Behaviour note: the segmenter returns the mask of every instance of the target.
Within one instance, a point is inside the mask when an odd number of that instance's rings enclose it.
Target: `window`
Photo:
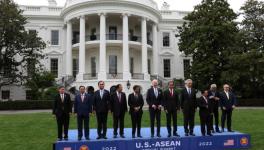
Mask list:
[[[164,77],[166,78],[170,78],[171,76],[171,65],[170,67],[171,63],[170,65],[170,59],[165,59],[163,60],[164,66]]]
[[[91,75],[92,77],[96,77],[96,59],[97,58],[93,57],[91,59]]]
[[[134,74],[134,60],[132,56],[130,59],[130,73],[133,74]]]
[[[109,57],[109,74],[117,74],[117,56],[111,55]]]
[[[33,92],[30,90],[26,90],[26,100],[32,100],[33,96]]]
[[[110,26],[109,29],[109,40],[117,40],[117,27],[115,26]]]
[[[57,78],[58,76],[58,59],[56,58],[51,58],[50,63],[50,70],[53,75]]]
[[[152,60],[148,59],[148,73],[151,74],[151,61]]]
[[[35,70],[35,60],[31,59],[28,59],[27,62],[27,74],[28,76],[32,76],[34,74]]]
[[[4,100],[10,99],[10,91],[9,90],[6,90],[2,91],[2,99],[6,99]]]
[[[57,30],[52,30],[51,33],[51,45],[59,45],[59,31]]]
[[[29,32],[29,34],[36,34],[38,32],[35,30],[31,29],[27,32]]]
[[[163,35],[163,46],[165,47],[169,47],[170,45],[170,33],[166,32],[164,32]]]
[[[189,59],[185,59],[183,60],[184,68],[184,76],[186,79],[190,77],[190,60]]]
[[[78,59],[73,59],[73,75],[75,78],[78,73],[79,71],[79,63]]]

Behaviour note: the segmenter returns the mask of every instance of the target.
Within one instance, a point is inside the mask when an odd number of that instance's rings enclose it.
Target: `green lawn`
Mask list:
[[[48,113],[38,113],[36,114],[27,114],[5,115],[0,115],[0,149],[3,150],[52,150],[52,144],[56,139],[56,126],[55,119]],[[246,110],[235,110],[233,117],[233,129],[245,133],[249,133],[252,137],[252,141],[253,149],[258,150],[264,150],[264,119],[263,115],[264,113],[264,109],[256,110],[252,110],[248,109]],[[149,127],[149,113],[145,110],[142,122],[142,126]],[[76,119],[72,117],[70,125],[71,130],[76,128]],[[91,119],[90,124],[91,128],[96,128],[96,123],[94,115]],[[131,123],[130,116],[126,116],[125,126],[129,128]],[[182,113],[179,114],[178,121],[178,125],[182,125]],[[112,118],[109,114],[108,127],[112,127]],[[162,116],[162,126],[165,126],[165,116],[163,111]],[[196,114],[196,124],[199,124],[198,112]]]

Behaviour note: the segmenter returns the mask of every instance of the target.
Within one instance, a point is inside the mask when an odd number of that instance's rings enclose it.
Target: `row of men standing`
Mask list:
[[[154,137],[154,125],[156,119],[157,127],[157,137],[160,137],[160,119],[162,107],[166,113],[168,134],[168,137],[172,136],[179,136],[177,133],[177,112],[182,108],[184,119],[184,124],[185,136],[195,136],[193,132],[194,126],[194,119],[197,106],[201,107],[199,111],[201,123],[201,131],[204,136],[205,134],[205,127],[207,124],[207,134],[211,136],[212,124],[212,114],[214,114],[215,120],[215,131],[220,133],[218,126],[218,104],[220,100],[222,112],[222,130],[224,129],[225,119],[227,115],[227,121],[228,131],[231,131],[231,120],[232,110],[235,105],[235,99],[232,93],[224,85],[224,92],[220,93],[216,91],[216,87],[212,88],[209,92],[206,90],[202,91],[202,96],[197,102],[195,89],[192,88],[192,80],[189,79],[185,81],[185,87],[181,92],[181,98],[179,101],[179,95],[175,90],[173,81],[169,82],[169,89],[163,92],[158,87],[158,80],[152,80],[152,87],[148,90],[146,98],[149,107],[151,130],[151,137]],[[78,140],[81,140],[83,135],[82,130],[84,124],[84,135],[87,140],[89,140],[89,116],[93,111],[96,115],[97,121],[97,129],[98,135],[97,139],[107,139],[106,135],[107,129],[107,120],[108,112],[112,113],[113,117],[114,138],[117,138],[117,130],[119,126],[119,134],[121,138],[125,138],[124,133],[124,120],[125,114],[128,110],[126,96],[122,91],[122,85],[118,84],[116,87],[116,92],[110,94],[104,87],[105,82],[101,81],[98,84],[99,89],[92,95],[85,93],[85,86],[80,87],[80,93],[75,97],[74,108],[74,113],[77,118],[78,128]],[[58,96],[55,99],[53,114],[57,117],[58,133],[58,139],[62,141],[62,132],[64,127],[64,139],[68,140],[69,117],[71,110],[71,103],[70,96],[64,92],[64,87],[60,87]],[[131,116],[132,126],[132,137],[135,138],[136,131],[137,129],[137,137],[142,137],[140,132],[142,115],[143,113],[142,108],[144,104],[143,96],[140,93],[140,86],[134,86],[133,89],[135,91],[128,96],[128,104],[130,107],[129,112]],[[173,123],[173,132],[171,126],[171,119]]]

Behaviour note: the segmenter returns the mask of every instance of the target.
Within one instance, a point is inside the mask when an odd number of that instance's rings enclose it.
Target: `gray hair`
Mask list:
[[[217,85],[215,84],[211,84],[210,88],[217,88]]]
[[[190,79],[186,79],[188,80],[185,80],[185,84],[189,83],[192,82],[190,83],[194,82]]]

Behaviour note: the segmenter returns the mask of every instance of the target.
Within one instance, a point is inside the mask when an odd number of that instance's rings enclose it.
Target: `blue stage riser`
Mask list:
[[[77,131],[72,129],[69,133],[69,141],[56,142],[54,146],[56,150],[177,150],[189,150],[193,149],[197,150],[201,149],[202,150],[206,149],[210,150],[233,149],[239,149],[250,148],[250,135],[237,132],[232,133],[226,132],[218,134],[214,134],[214,136],[200,136],[199,131],[199,127],[195,127],[195,133],[198,135],[194,137],[184,137],[183,127],[179,127],[178,132],[182,137],[176,137],[166,138],[167,132],[166,128],[161,128],[161,132],[162,138],[149,138],[150,128],[142,128],[142,134],[143,138],[138,138],[132,139],[130,135],[131,133],[131,129],[124,129],[127,136],[124,140],[120,138],[114,139],[112,137],[112,129],[108,129],[108,140],[95,140],[96,136],[96,130],[92,128],[90,132],[92,140],[88,141],[83,140],[81,141],[77,141]]]

